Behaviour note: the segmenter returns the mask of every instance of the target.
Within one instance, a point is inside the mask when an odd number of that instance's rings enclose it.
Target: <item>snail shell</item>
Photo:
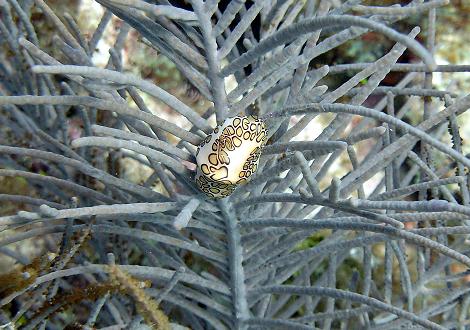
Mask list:
[[[236,186],[247,182],[248,178],[256,172],[261,152],[267,140],[267,131],[265,123],[260,119],[253,116],[235,116],[227,119],[216,127],[212,133],[208,135],[198,147],[196,154],[197,167],[196,180],[197,186],[208,196],[212,198],[223,198],[228,196],[235,190]]]

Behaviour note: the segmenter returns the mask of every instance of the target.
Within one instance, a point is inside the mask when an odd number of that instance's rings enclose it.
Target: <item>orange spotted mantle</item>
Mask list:
[[[212,133],[208,135],[198,147],[196,154],[197,167],[196,180],[197,186],[208,196],[212,198],[224,198],[231,194],[235,189],[237,185],[246,183],[248,179],[257,169],[261,151],[265,144],[267,139],[267,131],[265,123],[260,119],[253,116],[235,116],[237,117],[228,118],[222,123],[217,126]]]

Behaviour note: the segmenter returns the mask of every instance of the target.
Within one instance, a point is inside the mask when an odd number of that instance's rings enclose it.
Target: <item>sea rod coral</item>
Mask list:
[[[43,329],[145,329],[396,329],[401,328],[466,329],[470,323],[469,254],[470,212],[468,146],[461,136],[465,128],[462,119],[470,106],[470,95],[452,83],[446,88],[435,85],[435,76],[470,71],[470,65],[436,64],[436,32],[442,8],[453,6],[446,0],[435,0],[373,6],[359,0],[237,0],[231,1],[95,0],[105,11],[92,33],[84,33],[74,14],[55,9],[53,0],[0,0],[0,220],[0,255],[13,263],[0,274],[0,328]],[[265,132],[245,180],[233,185],[225,198],[196,183],[196,174],[220,171],[208,167],[213,150],[203,150],[199,167],[196,153],[203,140],[229,118],[253,118]],[[156,58],[164,58],[179,72],[187,88],[208,106],[196,106],[173,90],[137,74],[123,55],[130,40]],[[231,148],[233,164],[243,165],[249,153],[242,157],[224,134],[215,147],[218,162],[228,164],[225,148]],[[96,64],[96,49],[103,40],[113,40],[106,65]],[[356,46],[374,50],[370,62],[345,53]],[[40,254],[27,254],[20,247],[30,241],[41,242]],[[129,160],[143,180],[129,179]],[[110,36],[110,24],[117,29]]]

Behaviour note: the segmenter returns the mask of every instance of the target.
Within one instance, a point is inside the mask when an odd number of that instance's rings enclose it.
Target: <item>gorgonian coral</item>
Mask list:
[[[470,165],[459,131],[459,118],[470,107],[470,97],[432,86],[436,72],[467,72],[469,65],[436,65],[434,58],[437,11],[447,0],[413,1],[403,6],[373,7],[354,1],[211,1],[190,1],[96,0],[106,9],[93,34],[84,36],[72,14],[54,11],[42,0],[0,0],[0,178],[22,188],[21,193],[1,190],[0,203],[18,206],[13,214],[0,216],[0,252],[20,264],[4,271],[0,290],[1,322],[12,327],[57,329],[69,326],[137,329],[143,323],[156,328],[226,329],[269,328],[296,329],[394,329],[413,325],[434,329],[465,327],[469,323],[468,256],[469,184],[467,172]],[[267,126],[266,144],[258,164],[257,153],[248,166],[250,180],[225,199],[210,199],[196,186],[196,168],[197,146],[228,118],[261,117]],[[200,110],[151,81],[130,73],[122,55],[126,40],[137,37],[156,56],[163,56],[174,64],[194,93],[209,106]],[[335,64],[324,59],[357,41],[384,53],[372,62]],[[120,22],[105,68],[94,65],[94,52],[112,19]],[[226,136],[236,134],[229,129],[206,160],[226,164],[229,150],[246,145]],[[29,239],[41,240],[50,253],[35,259],[12,247]],[[414,54],[410,63],[397,63],[404,54]],[[143,181],[131,180],[125,171],[141,175]],[[391,85],[383,81],[400,71]],[[372,40],[387,40],[390,49]],[[166,108],[165,113],[155,106],[154,99]],[[419,20],[424,30],[408,24]],[[129,170],[126,160],[139,164]]]

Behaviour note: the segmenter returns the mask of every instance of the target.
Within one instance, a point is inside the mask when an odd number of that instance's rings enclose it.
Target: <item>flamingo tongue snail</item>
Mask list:
[[[198,147],[196,154],[197,167],[196,180],[197,185],[208,197],[215,198],[223,198],[229,196],[235,189],[238,185],[246,183],[250,176],[256,172],[261,152],[267,140],[267,130],[264,121],[254,116],[237,116],[226,119],[211,132]]]

